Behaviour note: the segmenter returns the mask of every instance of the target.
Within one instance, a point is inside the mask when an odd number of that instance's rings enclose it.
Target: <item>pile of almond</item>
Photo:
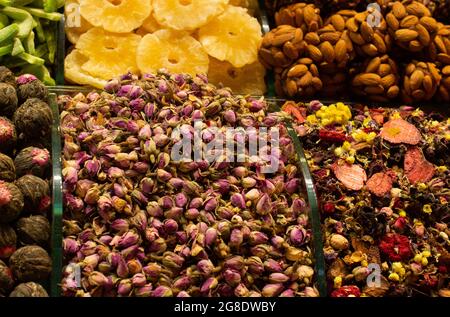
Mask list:
[[[322,96],[336,97],[351,93],[378,102],[385,102],[401,98],[405,102],[411,103],[429,101],[433,99],[448,100],[450,93],[450,80],[448,75],[450,62],[450,25],[445,25],[437,21],[423,1],[408,0],[398,1],[379,0],[367,6],[358,6],[356,10],[345,9],[322,16],[319,8],[312,3],[299,3],[288,5],[275,14],[276,28],[265,35],[259,54],[261,62],[275,73],[275,85],[277,94],[290,97],[305,98]]]

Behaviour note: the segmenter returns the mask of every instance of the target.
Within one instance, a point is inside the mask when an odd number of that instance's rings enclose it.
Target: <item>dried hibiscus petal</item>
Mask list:
[[[409,181],[413,184],[420,182],[427,182],[431,180],[434,174],[435,170],[434,165],[426,160],[421,151],[418,147],[413,147],[408,149],[405,155],[404,164],[404,170],[407,177]]]
[[[412,254],[409,240],[407,236],[391,233],[387,233],[383,238],[379,246],[382,253],[388,256],[391,261],[397,261],[406,260],[410,258]]]
[[[337,179],[343,183],[346,188],[353,190],[359,190],[363,188],[365,181],[367,181],[367,176],[363,168],[356,164],[351,164],[353,165],[348,164],[340,165],[336,163],[332,165],[332,169]]]
[[[319,138],[324,141],[336,143],[341,143],[345,141],[347,139],[345,133],[342,131],[336,131],[325,129],[321,129],[319,132]]]
[[[375,195],[379,197],[381,197],[389,193],[392,188],[392,178],[387,174],[383,172],[381,172],[373,175],[372,176],[367,182],[367,187],[370,192]]]
[[[402,119],[392,119],[384,124],[380,136],[385,140],[396,144],[403,143],[408,144],[415,145],[419,143],[421,139],[421,135],[419,130],[412,124]]]
[[[344,286],[339,288],[335,290],[331,293],[331,297],[360,297],[361,293],[358,287],[353,285],[348,285],[350,286]]]

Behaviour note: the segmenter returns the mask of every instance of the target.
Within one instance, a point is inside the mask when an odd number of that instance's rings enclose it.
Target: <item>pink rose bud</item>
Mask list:
[[[203,205],[203,201],[202,198],[198,197],[196,197],[192,199],[189,205],[189,208],[194,208],[198,209],[199,208]]]
[[[217,207],[218,204],[217,199],[216,197],[209,197],[205,202],[204,209],[207,211],[214,211]]]
[[[237,297],[247,297],[249,293],[249,291],[246,286],[242,283],[240,283],[234,290],[234,295]]]
[[[159,206],[164,209],[168,209],[172,208],[174,204],[172,198],[169,196],[162,196],[158,201]]]
[[[62,170],[62,174],[64,178],[64,182],[70,185],[74,185],[77,183],[78,179],[78,174],[77,170],[73,167],[67,167]]]
[[[236,271],[241,271],[245,266],[245,262],[243,257],[241,256],[233,256],[225,260],[224,265],[225,268],[229,268],[232,269]]]
[[[202,259],[204,260],[200,260],[197,264],[197,268],[200,273],[205,276],[210,276],[213,272],[215,267],[211,261],[206,259]]]
[[[63,246],[64,254],[74,254],[78,251],[80,247],[79,243],[75,240],[70,238],[65,238],[63,241]]]
[[[234,206],[245,210],[246,206],[245,200],[243,195],[239,193],[236,193],[231,196],[231,202]]]
[[[254,187],[257,183],[256,179],[255,179],[252,177],[246,177],[242,179],[242,186],[245,188],[250,188]]]
[[[285,187],[286,191],[290,194],[292,194],[296,192],[298,192],[300,184],[300,180],[297,178],[293,178],[286,183]]]
[[[269,281],[272,283],[284,283],[290,280],[290,278],[286,275],[282,273],[271,273],[269,277]]]
[[[246,264],[248,267],[249,272],[253,274],[258,276],[264,273],[264,265],[262,261],[259,257],[255,256],[251,256],[246,260]]]
[[[111,228],[114,230],[120,232],[118,233],[126,232],[129,228],[129,224],[126,220],[122,219],[115,219],[111,224]]]
[[[239,229],[233,229],[231,233],[229,244],[232,247],[239,248],[240,246],[243,242],[243,235],[241,230]]]
[[[175,233],[178,229],[178,224],[175,220],[171,219],[166,219],[164,222],[164,227],[165,231],[169,234],[171,234]]]
[[[263,192],[268,194],[272,194],[276,189],[275,185],[269,180],[265,180],[262,185],[261,188]]]
[[[168,172],[162,169],[158,169],[157,172],[157,179],[162,182],[166,182],[170,180],[172,177],[172,175]]]
[[[278,122],[278,118],[275,116],[277,115],[269,114],[263,120],[264,125],[268,127],[271,127],[277,124]]]
[[[160,285],[162,286],[158,286],[152,293],[152,297],[171,297],[173,296],[173,292],[172,291],[169,287]]]
[[[285,241],[284,238],[283,238],[279,236],[275,236],[271,238],[271,243],[274,247],[278,249],[282,247]]]
[[[138,234],[132,231],[129,231],[124,234],[121,237],[119,241],[117,246],[120,248],[127,248],[130,246],[137,244],[139,240],[140,239]]]
[[[185,181],[183,184],[183,189],[186,193],[186,194],[194,196],[201,192],[202,190],[202,189],[196,182],[192,181]],[[194,208],[196,207],[191,207]]]
[[[17,77],[16,82],[18,85],[22,85],[27,84],[36,80],[37,80],[37,77],[31,74],[24,74]]]
[[[249,239],[250,245],[252,245],[265,244],[268,240],[268,239],[267,235],[261,232],[257,231],[254,231],[250,233]]]
[[[160,265],[156,263],[149,263],[148,265],[143,268],[143,272],[150,278],[155,278],[159,277],[160,273],[161,273],[162,269]]]
[[[267,194],[263,194],[259,200],[256,206],[256,210],[258,214],[262,215],[266,215],[270,213],[272,209],[272,203],[270,198]]]
[[[178,190],[182,188],[183,186],[184,181],[182,179],[178,178],[171,178],[168,183],[169,183],[169,185]]]
[[[125,260],[121,255],[118,259],[117,270],[116,269],[117,276],[121,278],[125,278],[128,277],[129,273],[128,267]]]
[[[291,207],[293,212],[297,215],[306,211],[307,206],[305,201],[303,200],[305,199],[295,198],[292,203]]]
[[[111,252],[106,258],[106,259],[114,269],[115,268],[117,267],[121,257],[119,253],[115,252]]]
[[[162,262],[164,266],[174,269],[180,269],[184,263],[185,262],[184,258],[180,256],[175,253],[171,252],[165,252],[164,255]]]
[[[161,217],[163,214],[163,212],[161,208],[156,201],[152,201],[148,203],[146,208],[147,214],[151,217]]]
[[[95,271],[91,273],[90,272],[88,279],[89,284],[92,286],[102,286],[109,282],[108,281],[108,280],[104,274],[100,272]]]
[[[300,246],[304,244],[306,242],[307,234],[306,230],[303,227],[299,226],[295,226],[291,229],[290,234],[290,239],[291,243],[295,246]]]
[[[117,289],[118,295],[123,296],[128,296],[131,291],[132,287],[132,284],[130,279],[123,279],[119,281]]]
[[[153,288],[151,283],[150,283],[141,287],[135,288],[134,293],[135,296],[138,297],[151,297],[152,295],[152,290]]]
[[[255,100],[250,103],[249,110],[252,112],[257,112],[263,109],[265,105],[263,101],[257,100]]]
[[[203,293],[208,293],[212,290],[216,288],[218,286],[218,282],[216,278],[212,277],[210,277],[203,283],[200,289],[200,292]]]
[[[230,189],[230,183],[228,180],[224,179],[221,179],[216,182],[213,183],[213,186],[214,190],[218,191],[221,195],[228,193]]]
[[[199,210],[194,208],[189,208],[185,213],[185,215],[186,219],[193,220],[197,219],[197,218],[200,214]]]
[[[265,269],[270,272],[282,272],[283,270],[283,268],[280,263],[272,259],[269,259],[265,261],[264,264]]]
[[[241,277],[239,273],[235,271],[230,269],[226,269],[223,273],[223,277],[227,284],[228,284],[232,287],[234,287],[238,285],[241,281]]]
[[[261,194],[259,190],[255,188],[254,188],[250,190],[245,194],[245,199],[253,201],[259,198]]]
[[[178,193],[175,197],[175,205],[178,207],[183,207],[187,204],[188,200],[185,194],[183,193]]]
[[[192,283],[191,278],[187,276],[181,276],[175,280],[173,284],[173,288],[179,290],[184,290],[188,288]]]
[[[268,284],[263,287],[262,291],[262,295],[265,297],[275,297],[279,295],[283,290],[284,289],[282,284],[278,283],[276,284]]]
[[[183,213],[183,209],[179,207],[172,207],[172,208],[164,213],[164,216],[167,218],[178,220],[182,217]]]
[[[93,270],[94,269],[98,266],[98,264],[100,257],[98,254],[93,254],[86,256],[83,260],[83,262],[82,262],[86,269],[88,267]]]
[[[87,190],[85,197],[84,195],[84,200],[87,204],[91,204],[92,205],[97,204],[98,201],[101,193],[99,188],[98,185],[95,185]]]
[[[141,287],[145,285],[147,281],[145,275],[141,273],[138,273],[134,275],[131,280],[132,281],[132,285],[136,287]]]
[[[102,243],[106,245],[109,245],[113,238],[111,236],[107,235],[104,235],[100,237],[99,240]]]
[[[292,289],[288,289],[284,291],[278,296],[281,297],[295,297],[295,293]]]
[[[420,237],[423,237],[425,233],[425,227],[422,225],[416,225],[414,228],[415,233]]]
[[[95,158],[94,158],[91,160],[86,161],[84,165],[89,175],[89,176],[94,177],[99,173],[101,165],[100,166],[100,161]]]
[[[207,246],[211,246],[212,245],[216,242],[218,235],[218,233],[216,229],[214,228],[208,228],[205,234],[205,243]]]
[[[247,168],[246,168],[242,166],[238,166],[232,170],[232,173],[235,177],[242,178],[246,176],[247,176],[248,172]]]

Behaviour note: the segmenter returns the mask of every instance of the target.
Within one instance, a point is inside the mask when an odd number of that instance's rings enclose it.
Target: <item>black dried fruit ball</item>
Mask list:
[[[11,271],[8,267],[4,262],[0,260],[0,295],[3,294],[5,295],[7,293],[12,289],[14,285],[14,281],[13,276]]]
[[[10,257],[15,251],[16,250],[17,238],[16,233],[12,227],[7,224],[1,224],[0,222],[0,259],[6,259]]]
[[[9,261],[10,267],[15,277],[20,281],[24,282],[45,280],[49,276],[52,269],[52,262],[50,257],[48,253],[42,247],[36,246],[24,246],[16,251],[11,257]]]
[[[3,152],[8,152],[13,149],[16,144],[17,138],[16,128],[15,127],[13,123],[8,118],[4,117],[0,117],[0,151]]]
[[[31,139],[36,139],[50,134],[53,118],[52,110],[47,103],[43,101],[36,98],[30,98],[19,107],[14,114],[13,121],[19,133],[22,133],[26,138]]]
[[[25,74],[18,77],[16,81],[18,86],[17,89],[17,95],[20,102],[24,102],[30,98],[35,98],[40,99],[44,101],[48,101],[48,90],[42,82],[37,79],[34,75],[29,74]]]
[[[50,224],[47,218],[43,216],[38,215],[34,216],[26,217],[22,218],[17,221],[17,232],[20,242],[27,245],[38,245],[43,247],[47,247],[49,243],[51,232]]]
[[[14,164],[16,169],[17,178],[27,174],[31,174],[40,177],[44,175],[47,169],[50,165],[50,155],[47,149],[45,149],[34,147],[28,147],[21,150],[17,155],[14,160]]]
[[[48,183],[44,180],[34,175],[24,175],[17,180],[15,184],[20,190],[24,196],[25,210],[32,213],[45,213],[48,209],[50,205],[50,191]]]
[[[18,218],[22,211],[24,206],[24,199],[22,194],[18,187],[15,184],[2,181],[0,181],[0,223],[8,223]]]
[[[20,284],[10,293],[9,297],[49,297],[49,296],[47,292],[40,284],[33,282],[27,282],[29,283],[24,283]]]
[[[4,66],[0,66],[0,83],[5,83],[9,84],[14,87],[16,87],[16,79],[15,75],[11,72],[12,71]]]
[[[14,181],[16,176],[15,171],[14,161],[8,156],[4,154],[0,153],[0,180],[2,180],[8,182],[12,182]]]
[[[6,83],[0,83],[0,115],[10,117],[13,115],[17,108],[18,104],[18,99],[15,88],[11,85]]]

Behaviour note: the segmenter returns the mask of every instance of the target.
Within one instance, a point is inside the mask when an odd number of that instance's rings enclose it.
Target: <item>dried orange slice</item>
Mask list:
[[[67,81],[77,84],[82,85],[89,85],[101,89],[106,85],[107,81],[94,77],[87,73],[82,69],[82,65],[88,61],[87,57],[80,53],[80,50],[75,49],[66,56],[64,68],[65,72],[65,77]]]
[[[403,143],[413,145],[415,145],[419,143],[421,139],[421,135],[419,130],[412,124],[403,119],[399,118],[390,120],[384,124],[380,136],[384,139],[394,144]]]
[[[208,70],[209,59],[207,54],[199,42],[191,36],[186,33],[167,30],[160,30],[151,34],[147,34],[141,41],[137,50],[137,65],[142,73],[154,73],[163,67],[172,73],[186,73],[194,76],[197,74],[206,74]]]
[[[153,0],[154,17],[155,17],[159,24],[177,30],[193,30],[204,25],[216,16],[222,13],[225,9],[228,3],[228,0]]]
[[[222,61],[228,61],[235,67],[239,68],[257,61],[258,51],[261,41],[262,34],[260,25],[257,20],[249,15],[246,9],[239,7],[229,6],[223,13],[199,30],[199,39],[210,56]]]
[[[136,51],[141,39],[141,36],[131,33],[126,34],[112,33],[108,32],[100,28],[93,28],[81,35],[75,47],[89,59],[82,65],[82,69],[93,76],[102,79],[108,80],[112,78],[117,77],[128,72],[138,73],[138,69],[136,63]]]
[[[211,83],[217,86],[222,85],[231,88],[235,94],[250,95],[262,95],[266,92],[265,77],[265,69],[258,61],[252,64],[240,68],[236,68],[228,62],[223,62],[211,57],[209,64],[208,78]]]
[[[143,21],[151,14],[151,6],[150,1],[132,0],[80,0],[80,13],[88,22],[97,27],[103,27],[106,31],[120,33],[127,33],[132,31],[142,25]]]
[[[365,181],[367,181],[367,176],[363,168],[356,164],[346,164],[346,163],[342,165],[338,163],[332,164],[332,169],[337,179],[343,183],[345,187],[351,190],[359,190],[363,188]]]

